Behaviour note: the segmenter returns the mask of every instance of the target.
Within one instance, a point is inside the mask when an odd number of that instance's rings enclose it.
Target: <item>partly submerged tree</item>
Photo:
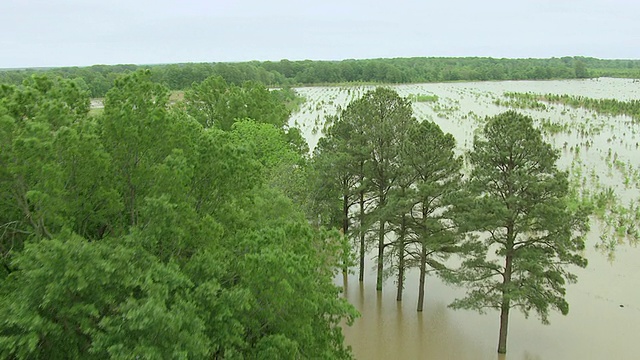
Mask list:
[[[408,204],[407,228],[412,240],[406,252],[409,256],[408,265],[418,267],[420,274],[419,279],[417,311],[423,311],[426,272],[446,270],[444,261],[453,253],[468,250],[460,243],[454,216],[455,204],[460,201],[462,158],[454,154],[455,140],[451,134],[445,134],[436,123],[426,120],[411,127],[401,152],[401,159],[408,172],[414,175],[413,186],[408,190],[406,196]]]
[[[514,307],[527,315],[533,310],[544,323],[548,323],[549,311],[555,309],[566,315],[570,307],[565,298],[566,284],[578,280],[570,271],[571,266],[586,267],[587,261],[581,255],[584,245],[584,236],[588,227],[588,220],[585,209],[569,209],[567,198],[569,188],[567,173],[558,170],[555,165],[559,155],[548,143],[544,142],[540,131],[534,127],[532,118],[513,111],[509,111],[488,119],[480,135],[475,137],[473,150],[469,155],[472,170],[468,186],[473,200],[467,203],[465,224],[466,230],[471,231],[480,250],[479,254],[464,261],[457,277],[469,286],[466,298],[455,300],[451,307],[473,309],[481,312],[487,309],[500,309],[499,353],[506,353],[509,312]]]
[[[379,87],[368,92],[361,98],[351,103],[355,116],[363,118],[363,134],[369,141],[370,156],[365,166],[365,177],[375,198],[376,208],[372,214],[373,221],[377,222],[377,273],[376,290],[381,292],[383,283],[384,258],[385,248],[392,243],[385,241],[388,232],[387,225],[390,215],[387,209],[389,191],[393,188],[400,175],[400,164],[399,157],[401,145],[409,127],[416,121],[413,115],[413,111],[409,100],[401,97],[392,89]]]
[[[323,223],[342,228],[343,233],[352,238],[358,243],[359,253],[359,280],[363,282],[364,276],[365,240],[366,223],[365,225],[366,207],[371,200],[364,173],[366,163],[370,155],[368,141],[363,132],[364,128],[364,119],[354,112],[354,106],[350,106],[340,111],[338,115],[327,119],[330,125],[325,132],[325,137],[321,138],[315,150],[312,163],[314,168],[313,191],[316,208],[324,210],[321,214],[325,214],[328,218]],[[357,215],[351,214],[354,207],[358,209]]]

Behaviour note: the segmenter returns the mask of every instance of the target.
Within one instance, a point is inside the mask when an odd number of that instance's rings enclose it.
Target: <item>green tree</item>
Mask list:
[[[353,107],[354,115],[363,119],[363,134],[370,142],[370,156],[365,165],[365,181],[371,184],[371,190],[375,198],[376,208],[371,216],[377,223],[377,292],[382,290],[385,248],[391,244],[384,241],[388,231],[386,226],[389,219],[389,215],[386,209],[389,191],[393,188],[399,175],[399,161],[400,145],[406,135],[407,129],[415,120],[412,116],[413,111],[409,100],[401,97],[391,89],[379,87],[364,94],[362,98],[356,100],[349,105]]]
[[[20,250],[24,241],[29,238],[36,240],[51,236],[65,226],[93,238],[107,219],[119,206],[103,196],[110,191],[104,177],[89,179],[95,173],[103,174],[108,173],[108,159],[96,139],[95,123],[88,120],[89,101],[86,93],[74,81],[34,74],[19,86],[0,85],[0,169],[0,252],[5,270],[10,271],[9,262],[10,253]]]
[[[193,286],[174,264],[164,265],[149,253],[129,242],[109,240],[93,243],[67,232],[50,240],[27,245],[25,250],[16,256],[13,265],[17,270],[0,286],[0,357],[5,358],[29,359],[110,358],[171,358],[178,357],[203,358],[209,351],[210,340],[203,335],[204,323],[197,315],[189,290]],[[168,338],[172,341],[156,341]]]
[[[350,106],[343,110],[335,117],[328,118],[327,122],[331,124],[325,132],[325,137],[321,138],[314,152],[313,162],[315,170],[314,175],[315,202],[325,205],[329,219],[325,224],[337,228],[341,227],[344,234],[355,239],[358,243],[359,253],[359,281],[363,281],[364,277],[365,239],[365,232],[367,225],[365,224],[366,208],[371,199],[367,187],[364,171],[366,161],[370,155],[368,141],[364,135],[363,118],[353,111],[355,107]],[[358,204],[357,227],[355,233],[351,227],[352,219],[351,208]]]
[[[401,161],[414,177],[413,186],[406,190],[405,200],[409,205],[405,215],[408,231],[413,238],[412,249],[409,253],[410,264],[418,267],[420,272],[417,311],[423,311],[426,274],[430,271],[446,271],[444,262],[451,253],[468,251],[466,247],[460,243],[454,214],[456,203],[460,202],[462,158],[454,154],[455,140],[451,134],[444,134],[437,124],[426,120],[411,127],[401,152]]]
[[[342,336],[339,326],[339,319],[345,318],[349,323],[355,318],[356,314],[352,307],[339,295],[340,289],[333,284],[335,259],[330,259],[343,247],[340,243],[344,238],[336,231],[330,233],[314,230],[302,222],[296,223],[287,220],[284,225],[276,227],[265,227],[249,232],[239,240],[238,250],[245,259],[234,267],[239,275],[241,285],[251,291],[250,306],[243,315],[248,341],[255,344],[256,356],[266,358],[263,347],[265,341],[270,341],[275,336],[289,344],[283,349],[273,343],[271,348],[278,353],[277,358],[296,358],[295,354],[303,358],[331,358],[340,359],[350,357],[349,353],[342,345]]]
[[[240,86],[226,83],[224,79],[218,76],[213,76],[206,79],[201,83],[195,84],[185,92],[185,104],[187,112],[197,120],[205,127],[215,126],[226,131],[231,130],[233,125],[237,121],[249,118],[257,122],[271,124],[282,130],[289,117],[290,113],[279,93],[273,93],[263,85],[255,82],[245,82]]]
[[[396,237],[392,244],[395,251],[395,257],[396,263],[392,268],[392,272],[397,271],[397,290],[396,301],[402,301],[405,277],[405,272],[409,265],[407,259],[410,252],[409,248],[411,241],[409,231],[409,220],[411,216],[411,202],[409,195],[415,179],[415,175],[404,163],[400,162],[399,171],[395,186],[388,192],[388,202],[385,210],[390,227],[395,233]]]
[[[580,254],[584,247],[584,237],[589,223],[584,209],[571,210],[568,206],[567,197],[569,190],[566,172],[559,171],[556,167],[558,152],[542,139],[541,132],[533,126],[533,119],[513,111],[509,111],[488,119],[480,135],[476,136],[469,160],[473,168],[469,180],[469,190],[473,200],[467,203],[465,223],[466,229],[481,232],[475,240],[480,252],[464,261],[458,276],[470,287],[466,298],[455,300],[452,307],[474,309],[480,311],[488,308],[500,310],[500,326],[498,352],[505,353],[507,346],[507,330],[510,309],[517,308],[527,315],[533,310],[544,323],[548,323],[549,310],[555,309],[564,314],[568,314],[569,306],[565,299],[566,283],[576,282],[576,276],[569,272],[568,265],[586,266],[587,262]],[[495,256],[488,254],[495,251]]]
[[[184,97],[186,108],[186,112],[195,118],[203,126],[207,128],[212,127],[222,121],[223,114],[224,98],[229,86],[222,77],[216,76],[212,76],[199,83],[195,83],[189,89],[185,91]],[[223,128],[222,124],[217,127]],[[231,126],[223,126],[229,128]]]
[[[156,178],[151,170],[152,165],[162,161],[173,149],[173,136],[170,131],[170,119],[167,106],[169,94],[168,89],[151,81],[149,70],[136,72],[119,78],[106,96],[104,112],[100,120],[101,136],[105,149],[111,156],[115,178],[125,209],[126,217],[121,220],[123,225],[135,226],[138,222],[140,203],[150,192],[150,186]]]
[[[574,65],[575,77],[581,79],[585,78],[589,78],[589,73],[585,64],[582,60],[577,59],[574,61]]]

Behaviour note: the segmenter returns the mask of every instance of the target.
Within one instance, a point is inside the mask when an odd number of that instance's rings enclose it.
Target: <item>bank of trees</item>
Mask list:
[[[310,225],[298,186],[290,183],[284,174],[301,174],[306,167],[306,150],[296,132],[282,126],[287,115],[277,97],[255,83],[232,88],[214,78],[194,87],[184,104],[168,105],[168,89],[153,80],[150,71],[136,71],[117,79],[106,95],[104,112],[96,116],[89,115],[89,94],[77,81],[36,75],[20,85],[0,85],[0,357],[12,359],[128,358],[350,358],[338,324],[356,317],[355,309],[339,296],[339,289],[332,282],[334,270],[341,267],[344,239],[339,233]],[[214,93],[219,104],[234,104],[209,113],[202,100]]]
[[[76,67],[45,69],[0,70],[0,83],[18,84],[35,73],[45,72],[51,75],[72,79],[89,92],[92,97],[103,97],[118,76],[142,68],[152,69],[152,80],[174,90],[186,90],[194,83],[199,83],[211,76],[220,76],[227,82],[238,86],[248,80],[270,86],[283,86],[354,82],[381,83],[412,83],[454,81],[569,79],[605,76],[640,78],[640,60],[610,60],[582,57],[568,57],[544,59],[500,59],[475,57],[461,58],[433,58],[417,57],[413,58],[375,59],[331,61],[293,61],[289,60],[235,63],[196,63],[143,66],[131,65],[96,65],[88,67]]]
[[[511,111],[489,118],[475,139],[473,151],[467,154],[469,165],[466,178],[462,176],[463,160],[455,151],[455,142],[451,134],[444,134],[436,123],[414,120],[410,103],[390,89],[378,88],[351,103],[330,121],[325,138],[320,141],[313,158],[317,168],[322,170],[322,191],[317,191],[317,202],[333,209],[326,218],[327,225],[339,226],[353,241],[359,266],[359,279],[363,280],[365,257],[370,248],[375,255],[376,290],[381,292],[384,278],[394,276],[397,284],[397,301],[402,300],[403,286],[419,286],[417,311],[422,311],[425,296],[424,281],[427,273],[436,273],[447,281],[468,287],[467,296],[453,302],[452,307],[479,310],[496,309],[500,311],[499,353],[505,353],[509,311],[514,307],[527,315],[533,310],[546,324],[550,310],[557,310],[564,314],[568,313],[568,305],[564,298],[566,284],[576,280],[568,266],[586,266],[586,260],[580,256],[588,226],[586,209],[569,205],[567,174],[555,168],[559,154],[547,144],[531,118]],[[416,267],[420,274],[418,285],[404,284],[405,269]],[[460,261],[446,261],[455,255]]]

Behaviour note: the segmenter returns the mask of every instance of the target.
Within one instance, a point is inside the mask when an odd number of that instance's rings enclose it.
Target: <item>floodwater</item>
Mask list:
[[[357,359],[507,359],[511,360],[566,359],[640,359],[640,249],[629,239],[612,237],[611,223],[594,221],[587,239],[587,248],[584,255],[590,261],[587,269],[573,268],[579,282],[567,286],[566,298],[570,305],[569,315],[551,313],[549,325],[542,325],[533,313],[528,319],[516,310],[511,311],[506,356],[499,356],[496,351],[498,338],[499,316],[497,310],[481,314],[470,311],[449,309],[447,305],[464,294],[465,289],[443,284],[434,274],[427,278],[424,312],[416,312],[418,273],[412,269],[407,275],[403,302],[397,302],[394,278],[388,279],[382,292],[376,292],[373,253],[367,258],[367,272],[364,283],[359,283],[356,274],[348,275],[346,283],[340,275],[335,282],[345,288],[344,295],[363,315],[350,327],[343,327],[346,340]],[[558,134],[547,134],[546,139],[561,151],[560,168],[570,171],[571,177],[590,192],[609,188],[615,193],[619,207],[635,212],[640,201],[640,125],[628,117],[600,115],[588,110],[548,104],[545,110],[517,109],[539,120],[547,119],[555,123],[568,125],[569,130]],[[414,94],[436,94],[440,99],[435,103],[414,103],[414,112],[417,118],[433,120],[456,137],[460,153],[471,148],[474,131],[482,124],[482,118],[504,112],[508,107],[493,104],[496,99],[505,100],[504,91],[578,95],[593,98],[640,99],[640,83],[631,80],[602,78],[592,80],[453,83],[401,85],[392,86],[402,97]],[[291,124],[299,126],[313,149],[321,133],[325,115],[335,113],[338,106],[343,107],[373,86],[354,87],[314,87],[296,89],[309,100],[291,119]],[[595,247],[607,241],[617,243],[612,253]]]
[[[414,270],[407,277],[403,302],[395,301],[396,290],[393,278],[387,281],[381,294],[376,291],[372,257],[367,265],[370,270],[366,275],[364,283],[359,283],[356,275],[349,275],[344,295],[363,315],[350,327],[344,326],[344,334],[357,359],[520,359],[524,360],[553,359],[638,359],[640,352],[640,287],[640,249],[633,247],[618,247],[615,260],[611,262],[591,246],[586,253],[589,263],[587,268],[574,270],[579,278],[577,283],[568,286],[566,298],[571,307],[567,317],[555,312],[550,317],[550,325],[543,325],[532,313],[527,320],[521,313],[512,310],[510,317],[507,354],[498,358],[497,349],[499,318],[498,310],[482,315],[472,311],[448,309],[447,305],[456,298],[464,295],[464,289],[445,285],[435,276],[428,277],[426,284],[425,307],[422,313],[416,312],[418,272]],[[336,281],[342,285],[341,275]]]

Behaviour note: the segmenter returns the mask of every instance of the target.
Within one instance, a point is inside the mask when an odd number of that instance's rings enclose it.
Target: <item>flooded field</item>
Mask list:
[[[561,151],[560,167],[570,172],[572,182],[586,195],[605,194],[610,206],[592,224],[585,254],[589,261],[587,269],[572,269],[578,276],[578,283],[567,286],[568,315],[553,314],[550,318],[551,325],[542,325],[534,315],[527,320],[520,312],[512,311],[509,327],[508,354],[499,359],[638,359],[640,347],[637,337],[640,331],[640,249],[636,246],[640,219],[640,121],[627,116],[612,116],[556,103],[538,102],[544,106],[526,106],[510,103],[504,92],[568,95],[599,99],[615,99],[623,101],[640,98],[640,83],[631,80],[602,78],[589,80],[416,84],[391,86],[402,96],[414,97],[414,114],[419,119],[436,121],[444,131],[456,136],[459,152],[471,149],[474,131],[482,124],[485,117],[503,112],[512,106],[537,120],[548,141]],[[407,276],[404,302],[395,301],[395,285],[393,279],[388,280],[382,293],[375,292],[374,263],[370,255],[364,283],[359,283],[356,275],[350,275],[345,284],[340,276],[336,281],[345,286],[345,296],[358,308],[362,315],[353,326],[345,329],[346,340],[358,359],[496,359],[499,315],[497,311],[482,315],[475,312],[449,309],[447,305],[464,294],[464,289],[444,285],[435,275],[428,278],[426,288],[425,312],[416,313],[418,273],[411,270]],[[300,111],[292,116],[291,124],[301,127],[312,149],[321,135],[325,116],[333,113],[374,86],[352,87],[313,87],[296,89],[307,101]]]

